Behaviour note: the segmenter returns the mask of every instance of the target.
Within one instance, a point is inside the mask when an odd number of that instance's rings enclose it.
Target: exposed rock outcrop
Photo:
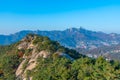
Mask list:
[[[35,41],[37,37],[35,36],[30,35],[21,40],[18,46],[17,47],[20,52],[22,50],[24,54],[23,53],[22,59],[23,59],[16,71],[16,77],[21,80],[21,79],[24,80],[28,80],[26,79],[32,80],[32,76],[27,77],[27,71],[31,71],[36,68],[36,67],[38,63],[37,60],[38,62],[38,58],[42,57],[44,59],[49,57],[53,54],[58,54],[56,55],[61,56],[71,60],[75,60],[73,58],[66,53],[61,52],[57,51],[55,53],[51,53],[50,51],[46,49],[47,50],[42,50],[38,51],[38,49],[39,45],[38,44],[34,44],[34,39]],[[40,44],[44,44],[45,43],[45,41],[43,41],[44,43],[40,43]],[[40,42],[38,40],[40,39],[36,40],[38,41],[38,43]],[[41,45],[40,49],[42,47]],[[46,39],[48,40],[47,37]]]

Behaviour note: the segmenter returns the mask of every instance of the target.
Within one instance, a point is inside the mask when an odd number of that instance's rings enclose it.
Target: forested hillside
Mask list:
[[[20,41],[14,44],[7,46],[1,46],[0,49],[0,80],[120,80],[120,63],[117,61],[112,61],[114,60],[108,61],[106,61],[103,57],[99,57],[96,59],[90,58],[83,55],[71,49],[66,48],[60,45],[58,42],[50,40],[48,37],[29,34]]]

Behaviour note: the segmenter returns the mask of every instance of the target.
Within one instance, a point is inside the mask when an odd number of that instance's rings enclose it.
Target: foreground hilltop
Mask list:
[[[119,62],[111,61],[107,61],[101,57],[97,58],[98,59],[93,59],[80,54],[77,52],[71,49],[66,48],[60,45],[58,42],[50,40],[48,37],[35,35],[34,34],[30,34],[28,35],[18,42],[14,44],[7,46],[0,46],[0,79],[3,80],[94,80],[98,79],[111,80],[119,80],[120,78],[120,66]]]
[[[32,71],[30,72],[34,73],[34,69],[38,70],[37,66],[40,65],[44,65],[42,64],[38,64],[42,61],[43,64],[45,62],[43,61],[48,61],[48,62],[44,64],[46,65],[54,63],[49,61],[53,61],[58,60],[58,66],[59,64],[59,60],[64,62],[64,60],[68,62],[74,61],[74,60],[84,56],[79,54],[79,53],[73,50],[71,50],[62,46],[57,42],[55,41],[51,41],[48,37],[35,35],[36,34],[30,34],[28,35],[18,42],[14,44],[7,46],[0,46],[0,75],[0,79],[8,79],[12,80],[16,79],[25,80],[27,79],[26,75],[27,71]],[[30,80],[32,77],[29,76]],[[48,67],[50,66],[45,66]],[[37,74],[36,71],[35,73]],[[35,74],[34,76],[36,76]]]
[[[92,49],[97,48],[103,46],[108,46],[115,45],[120,43],[120,35],[118,34],[113,33],[109,34],[103,33],[104,32],[99,32],[83,29],[85,28],[71,28],[61,31],[39,31],[41,30],[33,31],[21,31],[17,33],[10,35],[0,35],[0,43],[1,45],[5,45],[10,44],[16,42],[20,40],[27,35],[27,34],[32,33],[40,35],[49,37],[52,40],[58,41],[60,44],[69,48],[75,48],[73,49],[77,48]]]

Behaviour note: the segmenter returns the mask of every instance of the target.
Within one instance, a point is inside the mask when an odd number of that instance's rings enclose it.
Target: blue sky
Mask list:
[[[97,31],[101,31],[109,33],[113,32],[120,33],[120,0],[0,0],[0,34],[9,34],[14,33],[21,30],[63,30],[67,28],[75,27],[79,28],[81,26],[84,28]]]

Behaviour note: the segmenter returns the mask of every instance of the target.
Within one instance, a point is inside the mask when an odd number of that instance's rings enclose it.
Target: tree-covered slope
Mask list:
[[[120,66],[119,62],[115,61],[106,61],[104,58],[100,57],[96,59],[93,59],[80,54],[75,51],[71,49],[66,48],[62,46],[57,42],[56,41],[52,41],[47,37],[30,34],[28,35],[20,41],[14,44],[7,46],[1,46],[0,49],[0,80],[119,80],[120,78]]]

